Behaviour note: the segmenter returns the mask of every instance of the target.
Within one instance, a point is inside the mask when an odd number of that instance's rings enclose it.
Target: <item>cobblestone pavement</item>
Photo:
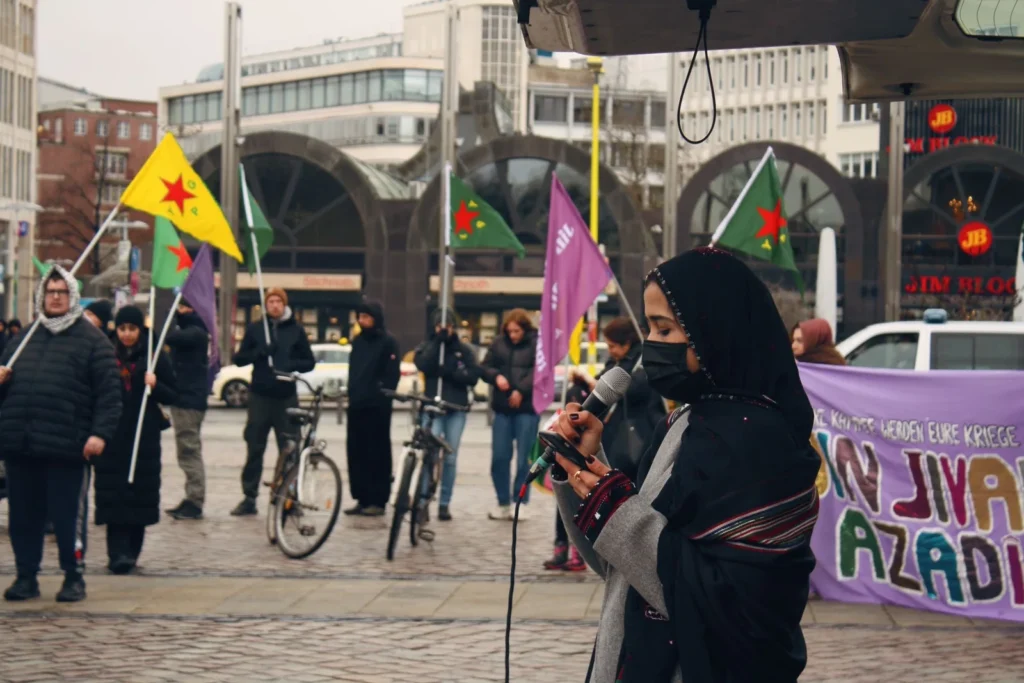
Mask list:
[[[88,601],[62,607],[51,601],[58,584],[55,546],[47,541],[43,599],[23,605],[0,604],[4,651],[0,659],[0,683],[39,681],[270,681],[380,683],[467,683],[503,680],[504,612],[511,526],[485,518],[494,501],[490,480],[489,432],[482,413],[474,413],[464,439],[451,524],[437,524],[437,541],[411,548],[404,536],[394,563],[384,560],[387,519],[342,519],[326,545],[307,561],[288,560],[265,540],[264,517],[236,519],[227,514],[240,497],[239,474],[245,453],[241,438],[244,413],[211,409],[203,432],[208,464],[207,519],[199,522],[164,521],[148,531],[140,576],[122,578],[105,575],[102,533],[93,535]],[[858,683],[900,679],[994,683],[1024,680],[1024,658],[1020,654],[1022,627],[902,610],[815,602],[805,618],[811,663],[801,680]],[[600,587],[595,575],[546,574],[539,566],[551,549],[553,504],[549,496],[537,494],[519,534],[517,579],[521,582],[512,635],[512,680],[537,683],[583,681],[600,603]],[[184,486],[169,433],[164,440],[164,506],[175,505]],[[344,473],[344,428],[328,417],[320,430]],[[13,574],[13,558],[7,540],[0,538],[0,582]],[[405,413],[396,415],[394,437],[399,440],[410,429]],[[0,503],[0,528],[6,526],[6,506]]]
[[[16,683],[57,680],[154,682],[159,681],[245,682],[274,681],[365,683],[466,683],[503,681],[503,625],[492,621],[351,619],[330,621],[310,620],[181,618],[171,619],[61,617],[32,620],[0,617],[0,627],[5,634],[5,655],[0,664],[0,680]],[[1020,681],[1024,673],[1019,650],[1020,634],[1001,630],[972,630],[809,627],[807,633],[811,660],[802,682],[871,683],[892,680],[1004,683]],[[594,631],[593,625],[535,622],[515,625],[512,634],[512,680],[534,683],[583,681]]]
[[[207,500],[204,521],[179,523],[165,516],[161,523],[148,529],[140,564],[142,573],[162,574],[371,577],[470,577],[486,580],[508,576],[512,524],[487,519],[487,513],[496,503],[490,478],[490,432],[483,412],[472,413],[460,450],[458,480],[452,505],[454,522],[434,524],[437,534],[433,543],[411,548],[406,532],[402,537],[393,563],[384,559],[390,518],[350,518],[342,515],[330,538],[314,556],[302,561],[289,560],[267,542],[265,531],[265,491],[261,496],[259,517],[235,518],[227,514],[241,498],[240,473],[245,457],[243,412],[211,408],[203,426],[204,454],[207,465]],[[518,537],[518,574],[525,580],[596,580],[595,576],[552,576],[540,567],[550,554],[554,533],[554,504],[551,496],[533,490]],[[162,507],[172,507],[183,496],[183,476],[177,465],[172,431],[164,432]],[[333,414],[326,414],[321,423],[320,435],[328,442],[328,454],[336,461],[347,483],[344,425],[337,425]],[[399,473],[401,441],[410,431],[408,411],[396,411],[392,433],[396,477]],[[105,559],[103,534],[91,525],[90,566],[99,568]],[[13,557],[8,543],[0,543],[0,574],[13,573]],[[56,547],[49,540],[43,561],[45,571],[57,571]],[[267,480],[276,458],[276,448],[270,447],[264,462]],[[343,507],[352,504],[346,482],[343,489]],[[0,504],[0,526],[6,527],[6,505]]]

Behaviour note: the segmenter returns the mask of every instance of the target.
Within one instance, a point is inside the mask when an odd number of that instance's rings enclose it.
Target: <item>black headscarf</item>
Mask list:
[[[687,334],[712,388],[691,406],[687,428],[670,477],[652,506],[669,521],[658,542],[658,573],[663,585],[669,620],[660,620],[637,592],[631,590],[627,601],[623,680],[629,683],[667,683],[678,669],[686,683],[795,682],[806,664],[806,648],[799,624],[806,605],[814,559],[809,545],[818,505],[814,483],[820,462],[808,443],[814,417],[790,349],[788,334],[765,285],[741,262],[721,250],[702,248],[681,255],[657,267],[648,278],[660,286]],[[641,478],[647,473],[668,428],[661,427],[639,468]]]

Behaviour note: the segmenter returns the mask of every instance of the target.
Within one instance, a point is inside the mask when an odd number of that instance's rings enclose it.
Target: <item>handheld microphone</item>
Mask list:
[[[585,400],[582,406],[582,410],[587,411],[600,418],[622,399],[629,387],[631,380],[631,374],[620,367],[615,367],[603,374],[595,388]],[[549,447],[545,449],[541,457],[533,465],[529,471],[526,480],[526,485],[530,484],[550,466],[555,463],[555,450]]]

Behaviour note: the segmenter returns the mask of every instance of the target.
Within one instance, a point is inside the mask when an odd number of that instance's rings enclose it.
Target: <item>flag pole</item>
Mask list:
[[[239,167],[243,202],[252,252],[252,258],[255,265],[264,333],[267,346],[271,345],[271,339],[265,304],[265,294],[258,245],[253,228],[253,218],[244,166],[240,162]],[[268,366],[273,369],[273,357],[268,355]]]
[[[133,446],[128,478],[128,483],[133,484],[142,429],[151,392],[150,386],[146,385],[140,408]],[[147,374],[152,373],[156,360],[154,344],[154,337],[153,324],[155,316],[155,308],[156,290],[155,286],[151,286],[149,302],[148,348],[147,361]],[[172,316],[167,316],[169,321]],[[165,330],[167,326],[165,322]]]
[[[110,224],[119,212],[121,207],[119,202],[108,215],[69,272],[70,276],[74,276],[86,259],[96,246],[108,228]],[[42,320],[42,316],[38,315],[19,345],[8,361],[6,367],[11,370],[22,353],[25,347],[37,330],[40,325]]]
[[[451,182],[452,166],[450,162],[446,162],[443,175],[442,212],[444,217],[443,224],[439,227],[443,232],[441,255],[439,272],[442,278],[440,285],[441,323],[442,329],[446,329],[448,322],[447,317],[449,301],[451,295],[449,285],[451,279],[449,269],[454,266],[450,257],[451,235]],[[441,373],[445,359],[446,342],[442,342],[440,346],[437,391],[436,399],[441,400],[443,384]]]
[[[624,308],[633,325],[639,339],[643,339],[644,335],[642,329],[634,312],[616,275],[612,271],[611,278],[617,292],[619,300]]]
[[[151,367],[155,367],[159,355],[159,351],[163,348],[170,326],[173,321],[176,311],[183,297],[183,291],[179,287],[176,296],[172,303],[169,314],[166,318],[159,337],[156,346],[151,348]]]

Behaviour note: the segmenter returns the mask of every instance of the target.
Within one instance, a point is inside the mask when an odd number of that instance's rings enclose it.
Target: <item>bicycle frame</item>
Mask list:
[[[305,506],[307,502],[303,500],[304,490],[304,477],[308,460],[313,453],[322,453],[325,445],[317,442],[317,428],[322,413],[323,387],[315,388],[306,380],[295,372],[287,376],[279,374],[277,379],[284,381],[302,382],[310,391],[313,396],[313,400],[311,408],[312,415],[305,428],[301,428],[295,446],[299,450],[297,467],[298,471],[296,478],[297,499],[300,506]],[[281,469],[287,469],[287,461]]]

